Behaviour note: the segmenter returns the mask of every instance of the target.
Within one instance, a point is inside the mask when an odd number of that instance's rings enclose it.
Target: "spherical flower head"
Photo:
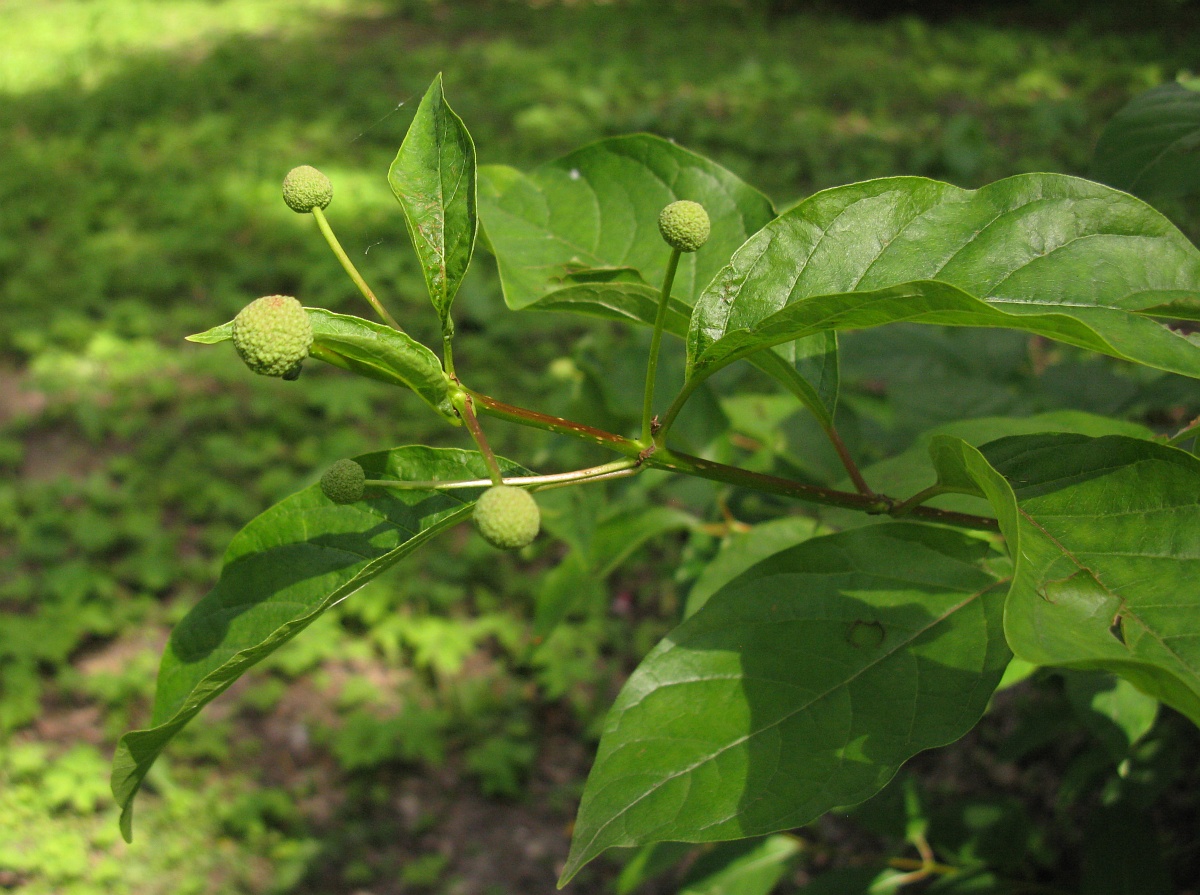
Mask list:
[[[246,306],[233,320],[232,339],[238,353],[249,368],[258,374],[294,379],[298,373],[301,362],[307,357],[313,343],[313,332],[307,313],[296,299],[290,296],[274,295],[260,298]]]
[[[365,487],[365,473],[361,465],[354,460],[342,459],[331,465],[320,479],[320,487],[326,497],[338,504],[346,504],[355,502],[362,498]]]
[[[309,213],[315,208],[325,209],[330,203],[333,195],[332,185],[328,177],[312,166],[304,165],[292,169],[285,177],[283,183],[283,197],[286,204],[297,213]]]
[[[685,253],[695,252],[707,242],[711,230],[710,220],[703,206],[696,202],[688,200],[680,200],[667,205],[661,212],[658,221],[659,230],[664,240],[673,248]]]
[[[499,549],[514,550],[527,546],[535,539],[540,527],[540,512],[534,497],[527,490],[507,485],[496,485],[484,492],[477,501],[474,510],[474,520],[481,535],[491,544]]]

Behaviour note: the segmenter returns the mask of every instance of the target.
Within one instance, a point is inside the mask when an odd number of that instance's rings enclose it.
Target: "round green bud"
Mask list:
[[[711,226],[709,218],[704,208],[698,203],[688,200],[680,200],[667,205],[659,215],[658,226],[663,239],[673,248],[685,253],[694,252],[704,245],[709,238]]]
[[[313,332],[307,313],[294,297],[275,295],[260,298],[246,306],[233,320],[232,339],[238,353],[249,368],[258,374],[294,379],[298,377],[301,363],[308,355],[313,343]]]
[[[285,177],[283,183],[283,197],[286,204],[296,213],[309,213],[316,207],[323,209],[330,204],[333,193],[331,182],[327,176],[312,166],[304,165],[292,169]]]
[[[481,535],[491,544],[499,549],[514,550],[527,546],[535,539],[540,527],[540,512],[536,501],[528,491],[514,486],[496,485],[484,492],[477,501],[474,510],[474,520]]]
[[[361,465],[354,460],[342,459],[331,465],[323,475],[320,481],[321,490],[327,498],[338,504],[352,503],[362,498],[365,486],[365,473]]]

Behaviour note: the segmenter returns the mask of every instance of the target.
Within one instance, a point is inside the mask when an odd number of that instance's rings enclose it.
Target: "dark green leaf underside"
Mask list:
[[[125,733],[114,757],[112,789],[122,811],[121,826],[126,839],[131,838],[133,799],[146,773],[167,742],[204,707],[249,668],[297,634],[334,604],[342,600],[441,531],[469,517],[477,491],[428,492],[369,489],[362,502],[336,506],[314,485],[284,500],[251,521],[230,543],[218,584],[177,625],[163,654],[150,728]],[[357,457],[370,479],[448,480],[487,478],[486,467],[477,453],[451,449],[406,447]],[[506,471],[521,469],[506,462]]]

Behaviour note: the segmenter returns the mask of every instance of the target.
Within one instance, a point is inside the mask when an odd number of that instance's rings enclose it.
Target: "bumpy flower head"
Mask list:
[[[527,491],[517,487],[505,485],[498,485],[490,488],[481,495],[474,508],[474,520],[482,536],[491,544],[499,549],[514,550],[527,546],[535,539],[540,527],[540,511],[532,495]]]
[[[667,205],[660,214],[658,224],[663,239],[673,248],[686,253],[696,251],[706,243],[710,234],[710,220],[704,208],[698,203],[688,200],[680,200]]]
[[[246,306],[233,320],[232,339],[237,352],[250,369],[259,374],[294,379],[298,374],[301,363],[308,355],[313,342],[313,332],[307,313],[296,299],[290,296],[274,295],[260,298]]]
[[[312,166],[304,165],[292,169],[285,177],[283,184],[283,197],[286,204],[297,213],[310,213],[314,207],[325,208],[330,204],[333,192],[329,178]]]
[[[321,491],[333,502],[341,504],[352,503],[362,498],[365,485],[365,473],[361,465],[351,459],[342,459],[331,465],[325,472],[320,481]]]

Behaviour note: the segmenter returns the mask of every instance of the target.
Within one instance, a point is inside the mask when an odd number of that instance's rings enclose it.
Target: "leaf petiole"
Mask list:
[[[387,324],[398,331],[403,332],[402,328],[387,310],[383,306],[357,270],[340,244],[332,230],[321,208],[313,207],[311,212],[317,223],[321,233],[340,262],[343,268],[371,306]]]

